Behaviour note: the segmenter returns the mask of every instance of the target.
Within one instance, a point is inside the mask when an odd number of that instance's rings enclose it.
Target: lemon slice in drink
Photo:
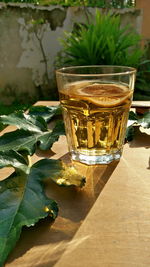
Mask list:
[[[96,84],[89,85],[83,88],[83,86],[81,89],[81,87],[77,89],[78,95],[80,95],[82,100],[87,100],[87,101],[102,107],[111,107],[116,106],[122,104],[125,100],[130,98],[132,93],[133,92],[129,91],[127,87],[121,85],[109,84],[100,84],[94,83]]]

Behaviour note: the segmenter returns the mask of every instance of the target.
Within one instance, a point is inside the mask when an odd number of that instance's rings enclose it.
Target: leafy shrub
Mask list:
[[[86,25],[78,24],[75,29],[71,32],[65,32],[65,38],[60,40],[64,49],[62,51],[63,55],[61,59],[64,65],[117,65],[132,66],[137,67],[139,64],[143,54],[143,52],[140,47],[140,36],[132,30],[129,25],[127,26],[121,27],[120,15],[102,14],[97,10],[96,12],[95,21],[92,23],[87,23]]]
[[[74,28],[72,32],[65,32],[65,38],[60,40],[62,44],[63,49],[59,54],[56,63],[57,67],[65,66],[78,65],[114,65],[131,66],[137,68],[137,77],[135,87],[134,100],[150,100],[150,87],[149,89],[150,80],[149,76],[150,70],[150,60],[146,60],[145,55],[145,49],[141,49],[140,43],[141,39],[139,35],[132,29],[130,25],[124,26],[126,27],[121,27],[120,15],[102,14],[97,10],[96,13],[95,20],[93,23],[81,24],[77,24]]]

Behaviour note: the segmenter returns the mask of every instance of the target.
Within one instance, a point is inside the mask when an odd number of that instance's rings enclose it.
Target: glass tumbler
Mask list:
[[[71,154],[72,160],[78,161],[89,165],[100,164],[107,164],[115,160],[120,159],[123,148],[129,112],[133,95],[136,71],[134,68],[121,66],[101,66],[78,66],[62,68],[56,71],[56,76],[59,93],[60,101],[62,107],[67,139],[68,147]]]

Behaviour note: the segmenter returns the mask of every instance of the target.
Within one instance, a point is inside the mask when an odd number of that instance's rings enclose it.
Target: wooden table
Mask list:
[[[54,199],[58,202],[60,209],[59,215],[53,225],[50,225],[49,219],[41,221],[34,227],[24,228],[20,239],[9,257],[5,267],[49,267],[53,266],[58,267],[130,267],[150,267],[150,135],[138,132],[134,140],[129,144],[125,144],[123,155],[119,163],[113,163],[108,165],[96,166],[87,166],[76,163],[76,167],[80,173],[86,176],[87,180],[86,186],[82,189],[64,188],[60,188],[49,181],[46,186],[46,194]],[[42,153],[38,151],[32,160],[36,161],[43,157],[62,158],[68,160],[66,140],[65,137],[61,137],[52,147],[53,153],[49,151]],[[36,104],[48,105],[57,104],[57,102],[39,102]],[[12,130],[9,126],[5,131]],[[3,175],[7,175],[6,169]]]

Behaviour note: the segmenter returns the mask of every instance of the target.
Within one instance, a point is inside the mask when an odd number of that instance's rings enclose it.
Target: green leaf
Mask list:
[[[128,141],[132,141],[134,137],[134,126],[140,126],[144,128],[150,128],[150,112],[146,112],[142,117],[138,117],[138,115],[132,111],[130,111],[129,115],[128,124],[127,124],[128,126],[126,132],[126,140]]]
[[[21,130],[17,130],[12,132],[6,133],[0,137],[0,151],[2,151],[6,152],[10,150],[12,150],[22,152],[22,151],[26,153],[26,154],[33,155],[34,151],[35,152],[37,140],[37,136],[32,133],[32,132]]]
[[[11,132],[7,133],[0,137],[0,150],[3,151],[13,150],[21,152],[21,151],[26,152],[26,154],[32,155],[35,151],[37,146],[39,145],[40,149],[45,150],[50,149],[55,141],[57,141],[60,135],[64,135],[65,134],[64,125],[62,121],[58,120],[56,120],[56,125],[55,125],[53,130],[48,130],[46,121],[41,117],[38,115],[38,111],[36,111],[36,115],[28,115],[20,113],[14,113],[7,116],[0,116],[0,119],[3,124],[8,124],[12,125],[12,124],[16,125],[16,126],[21,129]],[[46,114],[48,120],[52,119],[55,115],[60,113],[60,108],[52,108],[53,109],[49,108],[49,112],[50,112],[48,116]]]
[[[16,169],[23,170],[21,171],[27,172],[27,168],[28,168],[26,164],[27,164],[27,163],[23,156],[16,152],[12,150],[9,151],[3,152],[1,150],[0,155],[0,168],[7,167],[5,166],[10,167],[10,166],[15,168]]]
[[[126,135],[126,140],[129,142],[133,140],[134,136],[134,127],[133,126],[129,126],[128,128],[127,126]]]
[[[37,132],[37,133],[42,131],[46,131],[47,129],[47,125],[45,121],[42,117],[36,117],[25,114],[19,111],[20,112],[13,113],[8,115],[4,115],[0,116],[0,122],[7,125],[15,125],[17,128],[30,131],[33,132]]]
[[[55,179],[57,184],[63,186],[72,186],[83,187],[85,185],[86,179],[87,178],[80,176],[82,175],[79,175],[78,171],[72,166],[68,167],[68,166],[65,167],[64,165],[64,169],[61,172],[59,176],[58,175],[57,178],[55,174]]]
[[[137,114],[135,112],[131,111],[129,113],[129,120],[137,120],[138,118]]]
[[[150,113],[149,111],[143,114],[141,118],[141,115],[140,117],[135,113],[132,111],[130,111],[129,115],[128,126],[135,125],[133,124],[139,125],[144,128],[150,128]]]
[[[145,112],[147,113],[144,113],[143,117],[139,119],[138,118],[138,123],[144,128],[150,128],[150,112]]]
[[[45,119],[46,122],[48,122],[53,118],[62,114],[62,111],[60,105],[56,106],[33,106],[29,109],[29,113],[28,114],[33,116],[33,115],[37,117],[38,116],[40,116]]]
[[[65,135],[65,130],[63,121],[59,120],[60,121],[57,121],[55,126],[53,130],[51,132],[47,132],[43,134],[43,135],[38,138],[39,143],[40,141],[39,148],[42,150],[46,150],[52,147],[53,143],[57,141],[58,141],[60,135]]]
[[[37,163],[33,165],[39,169],[37,170],[41,170],[41,172],[40,176],[44,175],[47,176],[48,176],[49,172],[50,174],[49,178],[53,180],[54,182],[60,186],[73,186],[82,187],[84,186],[86,181],[84,176],[79,175],[79,174],[77,170],[72,166],[65,165],[62,161],[49,159],[45,159],[37,162]]]
[[[16,153],[12,152],[11,156],[6,155],[0,151],[0,161],[1,167],[8,166],[18,166],[14,173],[4,180],[0,182],[0,244],[0,266],[2,266],[8,255],[15,245],[17,240],[18,240],[23,226],[31,226],[35,224],[38,220],[49,216],[53,219],[55,219],[58,212],[58,208],[57,204],[54,200],[47,198],[44,192],[43,181],[50,176],[50,171],[49,165],[51,161],[49,160],[43,160],[37,164],[35,164],[30,168],[25,165],[24,159]],[[45,172],[42,172],[41,167],[43,164],[49,171]],[[2,163],[3,159],[5,161]]]
[[[57,204],[54,200],[47,198],[44,192],[44,188],[43,183],[46,179],[52,179],[56,184],[64,186],[77,186],[82,187],[85,183],[85,178],[79,175],[76,169],[73,167],[65,165],[60,160],[44,159],[40,160],[30,167],[26,163],[25,159],[20,155],[14,151],[10,151],[6,153],[0,151],[0,168],[5,167],[12,166],[15,170],[9,177],[4,180],[0,182],[0,254],[0,266],[2,266],[10,252],[14,247],[21,233],[22,226],[32,226],[41,219],[49,216],[53,219],[55,219],[58,212],[58,208]]]
[[[138,120],[137,114],[132,111],[131,112],[130,110],[129,115],[127,126],[130,127],[132,125],[137,124],[137,120]]]
[[[109,11],[107,14],[103,14],[98,10],[96,9],[95,19],[91,22],[84,25],[79,23],[76,31],[76,29],[70,32],[64,34],[64,38],[61,42],[63,48],[62,53],[60,60],[62,65],[66,64],[67,65],[121,65],[132,66],[137,67],[142,59],[144,52],[140,46],[140,40],[141,38],[130,25],[121,27],[121,21],[120,16],[115,14],[113,16]]]

